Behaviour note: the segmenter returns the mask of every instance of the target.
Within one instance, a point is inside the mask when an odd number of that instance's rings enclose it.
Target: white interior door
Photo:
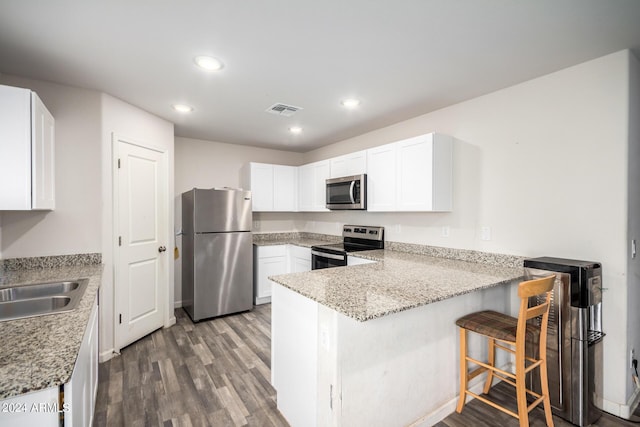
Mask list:
[[[168,239],[167,223],[168,177],[165,153],[138,145],[120,138],[115,138],[118,162],[117,175],[116,218],[117,248],[115,280],[115,316],[116,346],[120,349],[163,326],[167,291],[167,268],[168,256],[166,250]]]

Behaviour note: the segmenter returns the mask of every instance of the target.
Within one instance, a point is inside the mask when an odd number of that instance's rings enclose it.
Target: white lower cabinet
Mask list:
[[[288,245],[289,265],[289,272],[294,273],[311,271],[311,249],[306,247],[302,247],[293,245]]]
[[[274,245],[270,246],[254,246],[254,303],[257,305],[271,302],[271,282],[267,277],[283,274],[299,272],[311,271],[311,249],[294,245]]]
[[[254,246],[254,303],[257,305],[271,302],[271,284],[267,277],[288,273],[287,250],[287,245],[274,245],[272,246]]]
[[[25,427],[37,426],[42,427],[61,427],[59,413],[64,413],[64,427],[83,427],[92,425],[98,384],[98,307],[97,300],[92,309],[87,327],[85,331],[70,381],[59,387],[53,387],[2,400],[0,400],[0,426]],[[60,396],[64,395],[64,404],[60,405]]]
[[[78,356],[70,382],[64,385],[65,402],[70,404],[70,411],[65,414],[65,418],[64,427],[88,426],[92,425],[98,384],[98,305],[94,304],[90,317],[90,319],[81,344]]]

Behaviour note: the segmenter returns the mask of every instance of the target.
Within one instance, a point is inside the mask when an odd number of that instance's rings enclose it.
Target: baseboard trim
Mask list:
[[[164,328],[168,328],[176,324],[176,318],[175,316],[171,316],[168,320],[164,327]]]
[[[603,399],[603,405],[601,409],[606,412],[615,416],[625,419],[630,419],[637,407],[640,402],[640,388],[636,388],[634,392],[629,399],[626,404],[621,404]]]
[[[256,297],[253,304],[258,305],[264,304],[271,303],[271,296],[267,296],[269,297]]]
[[[174,301],[174,308],[181,308],[183,306],[183,302],[182,300],[180,301]]]
[[[112,348],[99,353],[99,363],[102,363],[107,361],[114,357],[114,352],[113,348]]]

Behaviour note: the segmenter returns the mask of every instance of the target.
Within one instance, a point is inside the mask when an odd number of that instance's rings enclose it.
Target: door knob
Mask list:
[[[158,250],[161,253],[166,251],[166,247],[164,246],[160,246]]]

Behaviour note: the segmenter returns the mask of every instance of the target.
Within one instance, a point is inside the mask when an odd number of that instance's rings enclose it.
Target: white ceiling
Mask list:
[[[0,0],[0,72],[103,91],[175,123],[176,136],[283,149],[303,152],[598,57],[627,48],[640,49],[640,0],[120,0]],[[215,74],[203,72],[193,64],[196,55],[213,55],[223,60],[226,68]],[[305,108],[288,119],[263,112],[277,101]],[[344,110],[339,101],[346,97],[359,97],[363,104],[355,111]],[[185,116],[170,109],[174,103],[187,103],[196,109]],[[304,128],[300,135],[291,135],[287,129],[295,124]]]

